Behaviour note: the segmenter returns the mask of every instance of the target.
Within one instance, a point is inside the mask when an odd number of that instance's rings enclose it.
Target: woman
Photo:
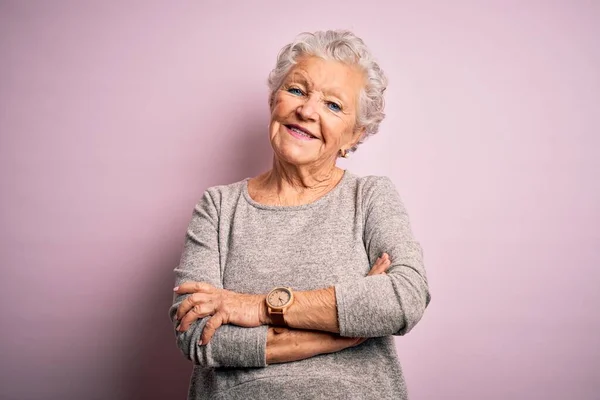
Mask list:
[[[344,30],[301,34],[280,52],[275,69],[269,75],[271,118],[268,131],[274,154],[271,171],[228,185],[208,188],[195,208],[188,230],[180,264],[176,269],[175,299],[169,313],[176,327],[178,348],[195,364],[189,394],[189,399],[406,399],[407,394],[392,335],[406,335],[420,319],[430,300],[420,244],[413,238],[406,209],[388,177],[359,177],[336,166],[336,160],[355,150],[364,139],[376,133],[383,116],[383,95],[387,80],[361,39]]]

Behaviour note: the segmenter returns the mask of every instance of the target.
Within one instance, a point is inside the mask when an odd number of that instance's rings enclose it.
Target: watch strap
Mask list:
[[[285,322],[284,315],[282,311],[272,311],[270,310],[269,312],[273,325],[278,326],[287,326]]]

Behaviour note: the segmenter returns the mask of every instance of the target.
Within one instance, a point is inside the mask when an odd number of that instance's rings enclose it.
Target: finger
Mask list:
[[[370,271],[368,275],[374,275],[385,274],[387,270],[391,264],[389,261],[384,260],[382,263],[375,268]]]
[[[375,275],[385,273],[385,271],[389,268],[390,264],[389,258],[388,258],[386,253],[384,253],[384,255],[377,260],[375,264],[369,272],[368,275]]]
[[[368,273],[367,276],[370,276],[379,274],[379,272],[375,265]]]
[[[178,294],[187,294],[201,292],[205,292],[210,293],[215,287],[205,282],[200,282],[188,281],[190,282],[185,282],[174,288],[173,291]]]
[[[371,275],[374,271],[374,270],[376,271],[379,266],[380,266],[382,261],[381,257],[378,257],[375,261],[370,270],[368,274],[369,275]]]
[[[392,262],[390,256],[389,257],[388,253],[384,253],[384,261],[385,265],[384,272],[388,272],[387,271],[390,267],[392,264]]]
[[[216,313],[207,321],[202,333],[200,342],[198,343],[201,345],[205,345],[209,343],[217,329],[222,326],[223,322],[223,317],[221,313]]]
[[[185,315],[197,305],[203,304],[212,303],[212,299],[210,295],[203,293],[194,293],[183,300],[179,306],[177,310],[176,315],[177,319],[181,319]]]
[[[385,252],[381,254],[381,255],[378,259],[378,264],[380,265],[384,263],[389,260],[389,255]]]
[[[195,306],[200,303],[209,301],[206,294],[194,293],[183,300],[180,304],[177,310],[176,315],[177,319],[181,319],[185,315]]]
[[[176,330],[179,332],[186,332],[196,320],[200,318],[200,316],[196,314],[197,313],[193,310],[192,310],[186,314],[185,315],[178,324]]]
[[[197,320],[208,316],[214,314],[215,310],[211,305],[204,304],[194,306],[188,313],[186,313],[183,317],[177,329],[178,331],[183,332],[187,331],[192,324]]]
[[[380,257],[380,265],[383,264],[384,264],[390,261],[388,253],[383,253]]]

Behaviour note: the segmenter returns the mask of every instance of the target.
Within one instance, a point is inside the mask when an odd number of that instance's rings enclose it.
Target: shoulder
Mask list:
[[[351,177],[357,192],[360,193],[362,198],[367,202],[374,197],[382,196],[397,195],[397,190],[395,185],[389,177],[376,175],[361,176],[353,175],[352,173]]]
[[[207,207],[207,205],[219,210],[236,201],[243,193],[245,189],[247,178],[242,180],[228,184],[211,186],[206,189],[205,190],[201,198],[198,202],[198,205],[202,204]]]
[[[232,196],[236,197],[240,195],[243,191],[246,185],[247,178],[230,184],[212,186],[206,189],[205,193],[216,199],[226,199]]]
[[[403,202],[397,189],[396,186],[390,177],[377,175],[359,176],[351,175],[352,185],[357,206],[361,208],[366,215],[375,212],[396,212],[400,209],[404,208]]]
[[[358,181],[359,181],[363,188],[370,190],[388,190],[392,189],[395,190],[395,186],[391,179],[387,176],[370,175],[362,177],[358,177]]]
[[[357,202],[365,216],[367,225],[372,226],[386,220],[389,224],[393,221],[401,221],[402,224],[409,224],[406,208],[397,188],[391,178],[387,176],[381,176],[372,175],[356,178],[357,186]]]

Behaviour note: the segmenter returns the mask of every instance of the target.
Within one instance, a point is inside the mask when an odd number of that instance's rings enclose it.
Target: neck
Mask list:
[[[289,164],[274,157],[273,162],[273,168],[262,176],[261,180],[264,186],[284,196],[291,196],[312,197],[328,191],[338,183],[344,172],[333,163],[326,165],[314,166],[300,166]]]

